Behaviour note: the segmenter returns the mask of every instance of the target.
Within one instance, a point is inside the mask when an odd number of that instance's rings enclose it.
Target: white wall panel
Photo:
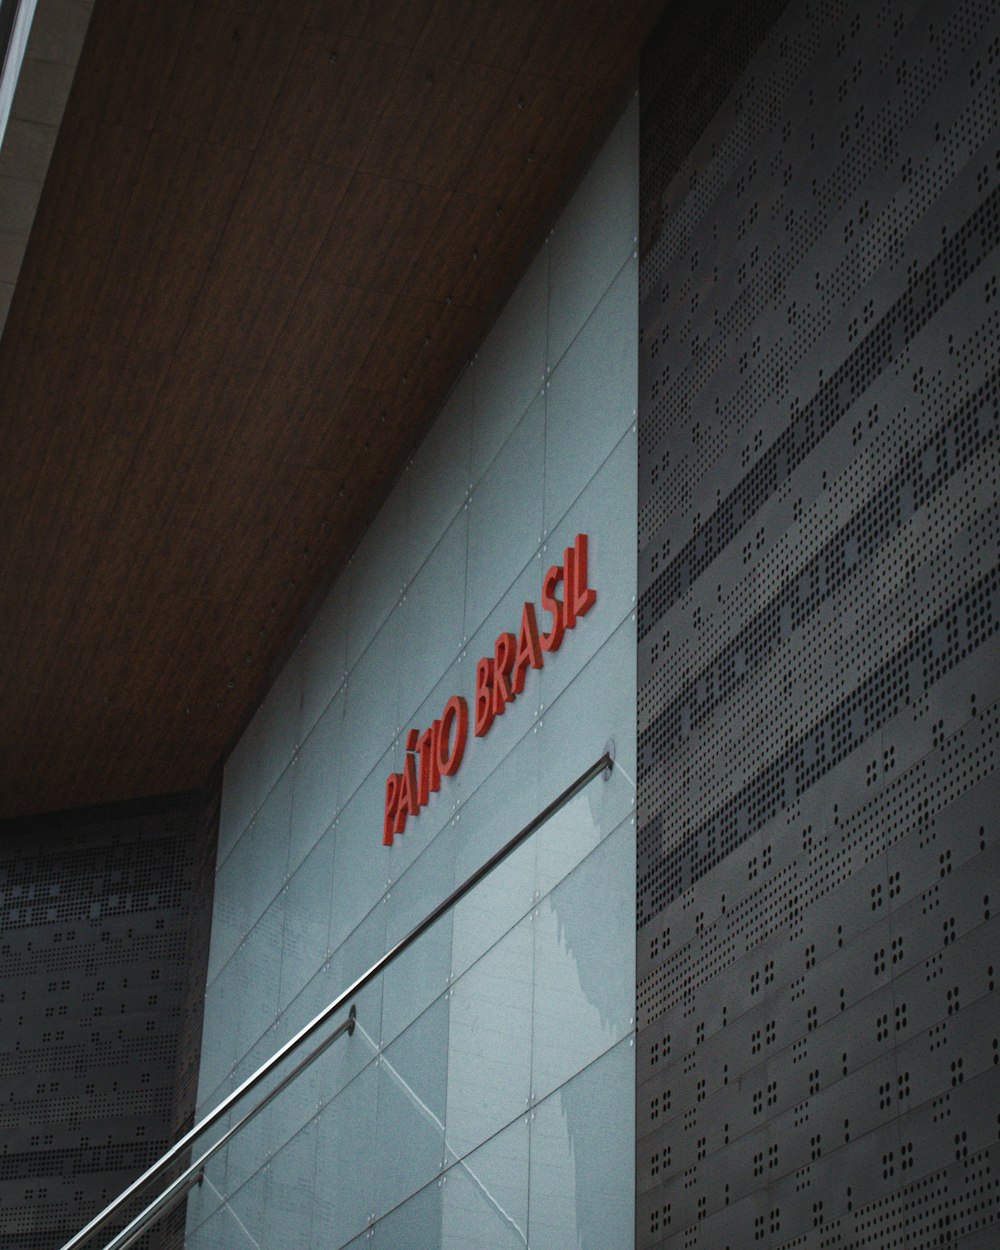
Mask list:
[[[345,686],[345,714],[346,728],[339,758],[341,792],[345,802],[363,782],[397,732],[399,723],[400,649],[403,642],[403,614],[397,611],[390,615],[351,670]]]
[[[578,623],[570,642],[565,643],[558,654],[558,662],[547,663],[540,674],[541,702],[547,708],[635,607],[635,531],[637,434],[633,422],[546,538],[541,554],[546,568],[553,563],[562,563],[565,549],[573,545],[577,533],[589,534],[589,581],[597,591],[599,605]]]
[[[293,871],[332,822],[343,799],[342,787],[345,783],[345,771],[336,765],[346,752],[345,692],[342,687],[333,697],[304,740],[296,757],[292,774],[292,822],[289,842],[288,871]]]
[[[389,1247],[571,1245],[597,1250],[631,1245],[634,943],[636,395],[636,110],[626,113],[462,378],[276,686],[227,766],[201,1101],[230,1087],[331,999],[615,741],[617,758],[610,780],[597,780],[359,997],[355,1036],[340,1039],[238,1145],[215,1183],[238,1190],[260,1250],[286,1245]],[[476,666],[503,630],[518,635],[525,600],[540,608],[543,577],[580,532],[588,534],[594,605],[481,738],[473,734]],[[389,848],[381,840],[386,776],[402,768],[407,730],[427,728],[456,693],[470,705],[470,731],[462,765]],[[234,1222],[201,1194],[191,1207],[192,1243],[209,1250],[233,1245]],[[600,1124],[586,1112],[588,1098],[603,1108]]]
[[[535,551],[541,539],[545,459],[545,406],[543,396],[538,396],[532,403],[475,487],[470,500],[469,553],[467,588],[466,632],[470,633],[482,622]]]
[[[623,1247],[633,1245],[633,1204],[621,1198],[634,1192],[634,1116],[632,1102],[619,1096],[623,1084],[634,1084],[634,1050],[629,1039],[618,1044],[539,1105],[530,1124],[531,1197],[527,1244],[551,1250],[589,1250],[593,1247]]]
[[[460,1158],[520,1116],[528,1108],[531,1084],[532,1026],[533,920],[529,913],[479,959],[457,981],[451,994],[451,1025],[448,1050],[449,1070],[447,1136],[452,1158]]]
[[[442,994],[376,1059],[378,1079],[378,1113],[373,1158],[385,1161],[386,1165],[375,1169],[374,1212],[380,1217],[441,1172],[444,1156],[449,1020],[449,1002]]]
[[[637,388],[635,366],[638,347],[636,316],[638,292],[636,259],[627,260],[561,360],[553,370],[546,388],[546,433],[545,528],[551,530],[581,492],[628,427],[635,421]]]
[[[471,485],[471,468],[473,412],[477,371],[469,367],[462,375],[453,388],[438,418],[414,455],[410,469],[409,498],[409,516],[407,526],[407,567],[412,572],[419,569],[462,507]]]
[[[441,1225],[440,1242],[443,1250],[467,1250],[471,1246],[488,1246],[493,1250],[518,1250],[526,1244],[528,1223],[528,1197],[529,1136],[527,1116],[521,1116],[506,1129],[490,1139],[448,1171],[442,1179]]]
[[[554,368],[638,243],[638,99],[633,99],[553,230],[549,240],[548,369]]]
[[[455,858],[456,886],[495,853],[516,830],[525,826],[552,797],[541,798],[538,735],[528,731],[499,768],[495,769],[467,800],[453,818],[457,835]],[[529,912],[535,900],[535,865],[538,833],[465,897],[453,910],[452,975],[458,978]]]
[[[402,639],[400,652],[406,656],[406,663],[399,665],[399,699],[400,723],[408,720],[439,681],[462,649],[466,593],[468,542],[468,510],[460,506],[458,513],[407,588],[400,609]]]
[[[343,683],[347,674],[347,617],[354,567],[351,563],[342,572],[310,625],[302,642],[303,668],[302,709],[300,723],[300,741],[306,737]]]
[[[406,527],[409,509],[409,474],[404,474],[399,480],[350,560],[353,566],[347,636],[347,656],[349,670],[353,667],[399,600],[405,582],[412,573],[407,567]]]
[[[333,877],[335,842],[334,838],[320,838],[315,846],[291,875],[283,888],[284,896],[279,995],[279,1011],[283,1011],[317,972],[325,960],[329,935],[331,906],[330,883]]]
[[[389,881],[390,865],[382,841],[385,777],[394,766],[394,753],[390,751],[383,757],[344,807],[336,825],[337,851],[330,888],[334,901],[331,913],[331,944],[334,949],[381,899]]]
[[[634,949],[634,933],[622,922],[630,917],[631,884],[634,878],[634,826],[627,821],[544,897],[530,915],[534,939],[533,994],[531,1046],[531,1099],[543,1099],[630,1032],[633,1021],[634,991],[619,974],[630,965],[630,949]]]
[[[474,481],[481,477],[519,420],[542,388],[546,365],[548,273],[548,246],[543,246],[478,352],[472,374],[475,380],[475,417],[473,433],[472,468]]]

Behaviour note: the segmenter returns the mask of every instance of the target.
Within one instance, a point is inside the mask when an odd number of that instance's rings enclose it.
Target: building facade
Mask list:
[[[413,1246],[624,1245],[631,1239],[633,1212],[635,725],[635,616],[638,102],[634,97],[225,767],[198,1103],[207,1110],[320,1010],[614,743],[614,774],[594,782],[357,998],[357,1025],[207,1167],[206,1183],[189,1199],[188,1246],[268,1244]],[[543,634],[553,624],[541,598],[548,568],[565,566],[579,535],[586,535],[593,603],[555,647],[522,669],[522,689],[477,737],[477,667],[506,633],[519,638],[525,602],[534,605]],[[408,733],[440,720],[453,695],[466,700],[469,720],[462,764],[385,846],[386,778],[404,772]]]
[[[637,87],[224,766],[209,947],[178,958],[207,961],[196,1112],[214,1107],[608,749],[614,762],[354,1000],[357,1023],[211,1161],[172,1235],[194,1250],[523,1247],[545,1250],[844,1250],[995,1246],[1000,1138],[996,813],[1000,295],[1000,16],[987,0],[770,0],[668,6],[642,51]],[[38,1186],[25,1143],[0,1177],[9,1203]],[[2,1244],[56,1247],[19,1216]],[[107,1126],[137,1159],[132,1121]],[[63,921],[32,912],[54,944]],[[82,1172],[91,1137],[66,1147]],[[161,1089],[177,1125],[191,1111]]]

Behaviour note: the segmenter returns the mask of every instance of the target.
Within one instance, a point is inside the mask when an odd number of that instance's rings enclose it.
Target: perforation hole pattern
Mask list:
[[[1000,560],[1000,11],[988,1],[794,0],[743,6],[673,5],[644,51],[641,112],[640,435],[637,931],[637,1245],[699,1249],[981,1246],[1000,1239],[1000,1071],[997,902],[1000,897]]]
[[[194,1110],[207,934],[216,822],[186,803],[173,810],[146,810],[100,820],[49,822],[36,833],[8,827],[0,832],[0,1249],[55,1250],[155,1159]],[[150,1247],[180,1246],[183,1232],[183,1206],[139,1245]]]

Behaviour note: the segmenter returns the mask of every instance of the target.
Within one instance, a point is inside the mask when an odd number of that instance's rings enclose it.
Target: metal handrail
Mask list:
[[[353,1035],[356,1021],[356,1007],[352,1005],[348,1019],[342,1023],[298,1064],[272,1089],[203,1153],[105,1246],[104,1250],[125,1250],[144,1234],[148,1227],[164,1215],[199,1179],[207,1162],[251,1120],[287,1087],[343,1034]]]
[[[191,1189],[202,1183],[205,1178],[203,1170],[199,1170],[196,1174],[187,1176],[185,1183],[174,1190],[171,1197],[162,1204],[158,1204],[156,1213],[143,1222],[142,1227],[133,1232],[122,1244],[122,1248],[130,1246],[145,1234],[149,1226],[157,1222],[164,1217],[180,1203]],[[126,1230],[114,1240],[119,1241]]]
[[[110,1221],[132,1197],[181,1156],[193,1142],[220,1120],[245,1094],[255,1087],[287,1057],[326,1023],[347,1003],[400,956],[426,931],[599,774],[610,776],[614,760],[613,745],[609,744],[603,755],[439,904],[421,921],[229,1094],[209,1113],[189,1130],[139,1177],[63,1246],[61,1250],[74,1250]],[[104,1250],[123,1250],[162,1212],[161,1195],[139,1216],[107,1245]],[[353,1029],[353,1019],[342,1026],[278,1085],[258,1106],[228,1131],[223,1140],[227,1140],[282,1089],[343,1031]],[[134,1226],[154,1208],[153,1212],[137,1232]],[[175,1180],[164,1193],[174,1193]],[[188,1177],[195,1164],[181,1174]],[[121,1240],[128,1232],[129,1241]]]

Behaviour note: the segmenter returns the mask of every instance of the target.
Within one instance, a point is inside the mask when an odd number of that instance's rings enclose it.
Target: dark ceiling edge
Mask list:
[[[221,793],[222,776],[221,769],[215,769],[204,786],[198,789],[122,800],[52,812],[37,813],[0,820],[0,852],[6,839],[31,835],[47,836],[62,832],[82,831],[85,827],[125,820],[177,813],[191,815],[205,812]]]
[[[405,471],[412,455],[416,452],[464,371],[485,339],[543,244],[550,231],[580,185],[602,146],[621,117],[630,99],[638,90],[638,55],[629,74],[594,130],[574,169],[564,180],[514,266],[511,281],[500,290],[482,317],[479,328],[443,387],[426,406],[417,428],[417,436],[388,480],[388,484],[362,523],[346,558],[328,569],[287,635],[286,640],[251,698],[250,707],[213,766],[213,775],[221,778],[224,765],[242,737],[259,708],[306,633],[333,587]]]

